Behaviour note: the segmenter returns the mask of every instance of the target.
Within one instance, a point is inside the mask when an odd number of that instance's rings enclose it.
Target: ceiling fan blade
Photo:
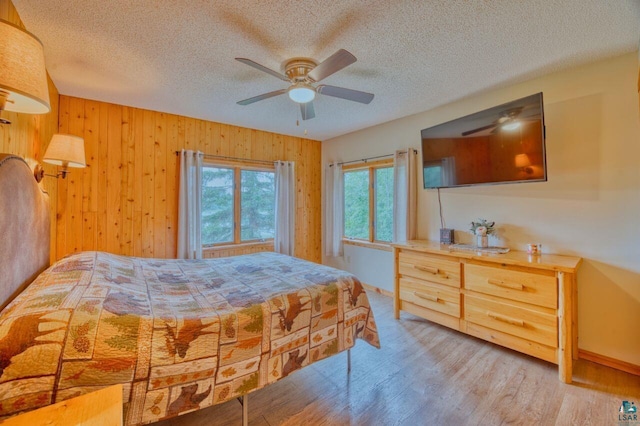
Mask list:
[[[253,103],[259,101],[273,97],[283,94],[287,92],[287,89],[282,89],[275,91],[271,92],[260,95],[237,102],[237,104],[242,105],[248,105]]]
[[[316,66],[313,70],[308,73],[307,77],[316,82],[318,82],[327,77],[344,68],[357,61],[356,57],[349,52],[343,49],[341,49]]]
[[[373,100],[374,96],[373,94],[350,89],[327,85],[321,85],[317,87],[317,92],[326,95],[343,99],[357,102],[365,104],[369,104]]]
[[[269,74],[286,82],[290,82],[290,79],[284,75],[266,67],[253,61],[249,59],[243,58],[235,58],[236,60],[252,67],[259,70]]]
[[[301,103],[300,106],[302,118],[304,120],[306,120],[314,118],[315,116],[314,106],[312,101],[305,103]]]
[[[531,108],[529,109],[525,109],[519,114],[517,118],[520,119],[540,119],[541,115],[539,109],[535,108]]]
[[[496,127],[497,125],[497,123],[492,123],[492,124],[480,127],[472,130],[466,131],[461,133],[462,136],[467,136],[476,133],[481,132],[481,131]]]

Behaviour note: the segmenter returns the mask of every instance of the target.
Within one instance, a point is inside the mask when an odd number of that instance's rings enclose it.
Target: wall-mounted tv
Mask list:
[[[497,106],[451,121],[421,130],[424,188],[447,188],[473,185],[547,181],[545,146],[545,134],[542,92],[530,96]]]

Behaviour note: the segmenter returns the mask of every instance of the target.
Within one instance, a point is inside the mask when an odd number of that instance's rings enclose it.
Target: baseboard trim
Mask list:
[[[579,348],[578,353],[578,357],[582,359],[596,363],[632,374],[640,376],[640,365],[637,365],[598,354],[588,351]]]
[[[364,283],[362,283],[363,286],[366,290],[375,292],[389,297],[393,298],[393,292],[387,291],[389,290],[382,289],[378,287]]]

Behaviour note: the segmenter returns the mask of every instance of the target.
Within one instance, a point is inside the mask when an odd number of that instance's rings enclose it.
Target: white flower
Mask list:
[[[495,222],[490,222],[484,219],[478,219],[478,222],[471,222],[470,232],[474,235],[481,236],[487,236],[493,234],[495,230],[494,228]]]

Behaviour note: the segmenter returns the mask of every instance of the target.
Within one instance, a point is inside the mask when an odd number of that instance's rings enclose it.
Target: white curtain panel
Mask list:
[[[442,159],[442,171],[441,176],[443,186],[451,186],[456,185],[455,162],[455,157],[451,156],[452,157],[446,157]]]
[[[183,259],[202,259],[201,227],[202,169],[203,154],[198,151],[192,151],[183,149],[180,154],[180,175],[179,198],[178,227],[178,240],[177,257]]]
[[[338,257],[343,255],[343,243],[342,241],[344,229],[344,185],[342,165],[338,163],[332,163],[327,169],[325,173],[326,182],[325,193],[325,256]]]
[[[417,226],[417,151],[411,148],[404,151],[396,151],[394,155],[394,189],[393,212],[394,216],[393,229],[393,241],[395,242],[411,240],[416,238]]]
[[[276,252],[292,256],[294,255],[295,241],[295,185],[294,162],[276,161],[275,166],[275,238],[274,244]]]

